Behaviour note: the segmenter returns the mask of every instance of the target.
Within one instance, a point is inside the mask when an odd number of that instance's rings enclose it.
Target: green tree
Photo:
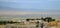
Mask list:
[[[55,21],[55,19],[52,19],[52,21]]]
[[[36,27],[39,27],[39,21],[37,21],[36,24],[37,24]]]
[[[55,21],[56,20],[51,18],[53,17],[47,17],[42,20],[49,22]]]
[[[26,19],[26,21],[29,21],[31,19]]]

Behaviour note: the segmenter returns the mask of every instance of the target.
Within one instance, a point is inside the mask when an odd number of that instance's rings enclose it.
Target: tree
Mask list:
[[[53,17],[47,17],[43,20],[49,22],[56,20],[51,18]]]
[[[52,21],[55,21],[55,19],[52,19]]]
[[[37,21],[36,24],[37,24],[36,27],[39,27],[39,21]]]
[[[26,19],[26,21],[29,21],[31,19]]]
[[[44,20],[43,16],[42,18],[41,16],[41,20]]]

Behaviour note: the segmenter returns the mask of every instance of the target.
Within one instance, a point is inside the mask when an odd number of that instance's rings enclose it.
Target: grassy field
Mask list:
[[[0,28],[4,28],[6,26],[4,25],[0,25]]]

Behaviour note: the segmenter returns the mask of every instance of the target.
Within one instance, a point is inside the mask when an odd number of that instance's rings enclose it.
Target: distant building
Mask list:
[[[12,21],[15,22],[21,22],[21,20],[17,18],[13,18]]]

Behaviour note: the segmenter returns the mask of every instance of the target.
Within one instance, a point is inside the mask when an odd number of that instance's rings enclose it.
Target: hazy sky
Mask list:
[[[48,15],[51,16],[52,15],[56,16],[60,16],[60,0],[0,0],[0,15],[44,15],[42,16],[46,15],[44,16]]]

